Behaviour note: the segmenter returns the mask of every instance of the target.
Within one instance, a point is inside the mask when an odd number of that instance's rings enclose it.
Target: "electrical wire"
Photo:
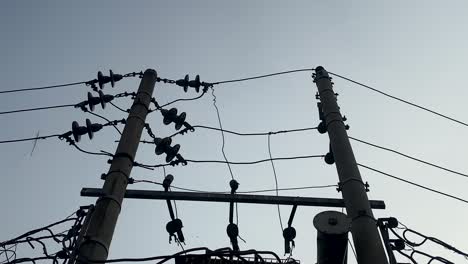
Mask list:
[[[286,74],[298,72],[310,71],[314,71],[316,69],[312,68],[307,68],[303,69],[299,69],[286,71],[279,72],[263,75],[238,79],[229,80],[214,82],[215,83],[210,83],[211,85],[215,85],[227,83],[240,82],[244,81],[257,79],[269,77],[273,76]]]
[[[240,136],[264,136],[278,134],[307,131],[311,130],[315,130],[318,128],[316,127],[306,127],[308,128],[291,129],[287,130],[283,130],[268,132],[248,133],[242,133],[224,129],[222,130],[226,133],[232,134]],[[191,127],[196,128],[201,128],[205,129],[221,131],[221,129],[213,127],[201,125],[196,125]]]
[[[451,198],[468,204],[468,201],[459,197],[440,191],[427,187],[411,181],[407,180],[401,178],[387,173],[370,167],[362,164],[357,163],[358,166],[362,167],[367,169],[381,174],[386,176],[403,182],[426,190],[432,192]]]
[[[56,88],[70,86],[78,85],[83,84],[89,83],[86,81],[81,81],[83,82],[78,82],[62,84],[58,85],[47,86],[31,88],[16,89],[12,90],[0,91],[0,94],[12,93],[28,91],[39,90]]]
[[[254,161],[246,162],[235,162],[231,161],[225,162],[227,161],[213,160],[194,160],[186,159],[187,162],[198,163],[220,163],[234,165],[251,165],[266,162],[273,160],[292,160],[301,159],[318,158],[322,158],[326,155],[306,155],[304,156],[284,157],[270,159],[266,159]]]
[[[206,92],[207,91],[203,91],[200,95],[192,98],[185,98],[177,99],[175,100],[162,105],[163,106],[159,106],[159,108],[164,108],[172,104],[182,101],[191,101],[199,99],[203,97]]]
[[[331,185],[308,186],[294,187],[290,187],[274,189],[251,190],[249,191],[238,191],[235,193],[240,194],[260,193],[269,192],[276,192],[276,190],[281,191],[303,190],[312,189],[320,189],[325,188],[338,187],[338,185],[334,184],[329,184]],[[183,187],[175,186],[171,186],[171,188],[183,191],[202,193],[219,193],[223,194],[226,193],[226,194],[231,192],[219,191],[221,192],[215,191],[209,191],[193,189]],[[135,179],[133,183],[146,183],[158,185],[162,186],[162,183],[149,180],[139,180]]]
[[[16,139],[10,140],[6,140],[0,141],[0,144],[8,143],[12,143],[28,141],[43,139],[45,139],[53,137],[58,137],[62,135],[60,134],[55,134],[46,136],[41,136],[30,138]]]
[[[417,104],[397,97],[384,92],[368,85],[362,83],[343,76],[335,73],[329,72],[328,73],[330,74],[345,80],[361,86],[388,97],[393,99],[399,101],[417,108],[433,114],[446,119],[457,123],[468,127],[468,123],[463,122],[454,118],[448,116],[433,110],[427,108]]]
[[[268,134],[267,138],[268,144],[268,151],[272,167],[274,177],[275,181],[276,196],[280,195],[279,194],[278,189],[278,180],[276,170],[274,164],[272,155],[271,150],[271,134]],[[281,232],[283,232],[283,226],[280,208],[279,204],[277,204],[277,208],[280,226],[281,228]]]
[[[90,111],[84,111],[86,112],[97,117],[102,119],[106,121],[113,126],[116,131],[121,135],[122,135],[122,133],[115,124],[114,124],[107,118],[103,116],[97,114]]]
[[[452,170],[433,163],[422,160],[395,150],[377,145],[366,141],[349,136],[349,139],[368,145],[377,148],[391,152],[418,162],[437,168],[457,175],[465,177],[468,177],[468,174],[463,173]]]
[[[124,109],[118,106],[112,102],[109,102],[112,106],[121,111],[125,113],[129,113],[129,111],[128,110],[124,110]]]
[[[222,146],[221,151],[222,149],[222,154],[225,160],[225,162],[227,165],[232,179],[234,179],[234,176],[231,168],[230,163],[227,158],[224,150],[225,146],[225,140],[224,133],[220,116],[219,110],[216,104],[216,99],[217,99],[214,93],[215,93],[215,91],[213,87],[211,87],[213,99],[213,105],[216,111],[217,116],[220,128],[222,139]]]
[[[0,112],[0,115],[16,113],[23,112],[37,111],[40,110],[53,109],[69,107],[73,107],[76,105],[74,104],[67,104],[63,105],[60,105],[44,107],[33,108],[25,109],[14,110],[8,111]]]

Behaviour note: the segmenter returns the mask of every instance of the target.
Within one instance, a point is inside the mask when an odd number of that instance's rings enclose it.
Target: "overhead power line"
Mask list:
[[[285,71],[279,72],[263,75],[256,76],[244,78],[230,80],[220,81],[212,83],[210,84],[215,85],[227,83],[239,82],[257,79],[270,77],[280,75],[288,74],[298,72],[313,71],[316,69],[312,68],[303,68],[305,69],[300,69]]]
[[[330,74],[353,83],[361,86],[388,97],[393,99],[399,101],[417,108],[428,112],[438,116],[457,123],[468,127],[468,123],[461,121],[438,112],[427,108],[412,102],[400,98],[389,94],[370,86],[362,83],[343,76],[335,73],[329,72],[329,74]]]
[[[86,81],[81,81],[83,82],[78,82],[62,84],[58,85],[47,86],[30,88],[16,89],[12,90],[0,91],[0,94],[10,93],[23,92],[27,91],[40,90],[57,88],[62,87],[78,85],[83,84],[89,83]]]
[[[452,170],[433,163],[422,160],[414,157],[395,150],[377,145],[372,143],[349,136],[349,138],[353,140],[373,147],[388,151],[399,155],[418,162],[437,168],[457,175],[465,177],[468,177],[468,174],[463,173]]]
[[[386,176],[403,182],[426,190],[432,192],[463,202],[468,204],[468,201],[459,197],[431,188],[422,185],[396,176],[390,174],[374,168],[361,164],[358,163],[357,165],[364,168],[378,173]]]
[[[73,107],[76,105],[74,104],[64,104],[66,105],[60,105],[43,107],[24,109],[15,110],[0,112],[0,115],[15,113],[24,112],[36,111],[41,110],[52,109],[69,107]]]

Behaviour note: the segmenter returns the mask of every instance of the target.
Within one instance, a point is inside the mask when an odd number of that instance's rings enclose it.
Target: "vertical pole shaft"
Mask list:
[[[327,71],[323,67],[319,66],[315,71],[316,75],[314,80],[318,89],[331,146],[335,161],[340,183],[342,193],[348,216],[352,219],[351,231],[356,250],[358,261],[359,264],[386,264],[388,263],[373,214],[371,209],[364,185],[358,168],[339,108],[336,97],[332,87],[332,83]]]
[[[78,258],[82,260],[81,263],[87,263],[87,260],[106,260],[109,253],[109,249],[125,193],[135,157],[148,112],[157,76],[156,70],[149,69],[145,71],[131,109],[117,149],[113,158],[102,189],[104,194],[96,201],[95,210],[91,218],[89,226],[83,242],[78,252]]]

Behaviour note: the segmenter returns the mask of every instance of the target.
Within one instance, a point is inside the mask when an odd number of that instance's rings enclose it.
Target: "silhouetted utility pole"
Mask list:
[[[388,263],[385,253],[378,231],[375,219],[372,212],[366,192],[365,184],[363,182],[353,153],[342,117],[337,103],[337,99],[332,87],[332,83],[327,71],[320,66],[315,69],[316,74],[314,80],[318,88],[325,125],[330,139],[331,152],[335,161],[340,183],[340,187],[347,211],[347,215],[351,218],[351,231],[355,246],[359,264],[386,264]]]
[[[145,125],[145,121],[149,108],[155,84],[157,78],[157,74],[155,70],[149,69],[145,71],[142,79],[135,99],[130,111],[128,118],[116,151],[113,157],[110,168],[105,178],[105,182],[102,189],[103,194],[97,201],[87,231],[78,251],[78,258],[80,263],[87,263],[87,260],[106,260],[109,252],[109,249],[116,224],[118,218],[132,168],[142,132]]]

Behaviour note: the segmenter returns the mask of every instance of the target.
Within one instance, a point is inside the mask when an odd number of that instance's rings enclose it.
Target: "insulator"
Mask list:
[[[86,102],[92,112],[95,108],[95,105],[100,104],[103,109],[105,109],[105,106],[106,104],[114,99],[114,96],[105,94],[101,91],[98,92],[99,96],[100,97],[95,97],[91,94],[93,93],[88,92],[87,96],[88,100]]]
[[[323,134],[327,132],[327,127],[324,121],[321,121],[318,126],[317,129],[320,134]]]
[[[387,221],[387,227],[390,228],[394,228],[398,227],[398,221],[397,219],[393,217],[390,217],[386,219]]]
[[[81,135],[83,135],[87,133],[87,131],[86,127],[80,127],[77,121],[73,121],[72,124],[72,134],[76,142],[79,142],[81,138]]]
[[[180,79],[176,81],[176,84],[179,86],[183,87],[184,91],[186,92],[188,91],[189,81],[189,75],[187,74],[184,79]]]
[[[291,242],[294,243],[293,239],[294,240],[296,236],[296,230],[292,227],[288,227],[283,230],[283,235],[285,242],[285,253],[287,254],[291,253],[291,248],[290,244]]]
[[[193,80],[189,81],[188,85],[191,87],[195,88],[196,92],[198,93],[200,90],[201,83],[200,80],[200,76],[198,75],[197,74],[195,80]]]
[[[174,176],[170,174],[168,174],[163,181],[163,183],[162,184],[165,189],[168,189],[173,181],[174,180]]]
[[[176,117],[174,121],[175,125],[175,129],[178,130],[184,125],[186,117],[186,113],[184,112],[183,112],[178,116]]]
[[[112,70],[110,70],[110,77],[111,87],[114,87],[115,83],[116,82],[120,81],[123,77],[122,75],[118,74],[114,74]]]
[[[96,132],[102,129],[103,126],[101,124],[93,123],[88,119],[86,119],[86,127],[89,138],[92,139],[94,134],[94,132]]]
[[[166,152],[167,149],[170,148],[171,142],[172,144],[172,139],[168,137],[162,139],[160,138],[155,138],[155,140],[154,140],[156,145],[155,152],[158,155],[160,155]]]
[[[161,114],[162,114],[164,118],[163,117],[163,122],[165,125],[169,125],[172,122],[177,118],[177,112],[178,112],[176,108],[171,108],[170,110],[162,109],[161,110]]]
[[[236,192],[239,186],[239,184],[236,180],[232,179],[229,183],[231,188],[231,193],[232,193]]]
[[[106,76],[103,75],[101,71],[98,71],[97,79],[98,81],[99,88],[102,89],[104,88],[104,84],[109,82],[110,80],[110,78]]]
[[[99,103],[100,102],[100,98],[98,97],[93,97],[92,93],[90,92],[88,92],[87,95],[87,100],[88,98],[87,102],[89,107],[91,111],[94,111],[95,107],[95,105]]]
[[[237,238],[239,234],[239,230],[237,225],[233,223],[229,223],[226,230],[228,237],[229,237],[232,244],[233,248],[234,251],[238,251],[239,249]]]
[[[325,158],[324,158],[326,163],[330,165],[334,164],[335,162],[334,156],[332,152],[328,152],[325,156]]]
[[[172,220],[167,223],[166,228],[167,232],[171,235],[175,235],[174,234],[182,229],[183,225],[181,220],[177,218],[177,219]]]
[[[166,157],[166,162],[171,162],[177,155],[180,149],[180,145],[178,144],[177,144],[172,147],[169,148],[166,152],[167,156]]]
[[[398,250],[398,251],[406,249],[405,248],[405,244],[404,240],[400,239],[394,239],[396,240],[391,240],[392,243],[393,241],[392,250]]]

